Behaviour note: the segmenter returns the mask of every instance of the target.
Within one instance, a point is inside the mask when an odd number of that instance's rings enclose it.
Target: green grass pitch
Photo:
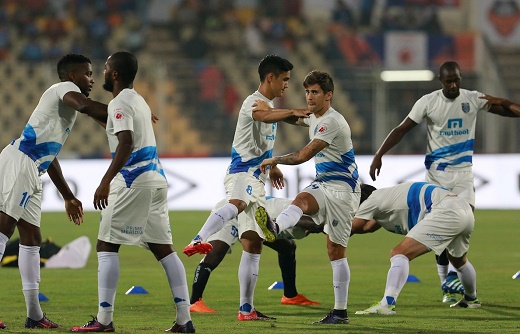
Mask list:
[[[262,313],[279,318],[273,322],[240,322],[236,320],[239,298],[237,270],[241,252],[241,245],[235,245],[233,251],[212,274],[204,295],[205,304],[217,310],[217,314],[191,314],[198,333],[459,333],[520,333],[520,281],[511,278],[520,268],[520,260],[518,211],[476,211],[476,227],[472,237],[469,257],[477,271],[477,285],[482,308],[474,310],[450,308],[441,302],[441,292],[433,254],[427,254],[411,262],[410,273],[420,279],[420,283],[407,283],[399,297],[396,316],[362,316],[353,314],[382,298],[389,264],[388,251],[403,238],[381,230],[373,234],[354,236],[350,241],[347,252],[351,273],[348,308],[350,325],[310,325],[326,314],[333,306],[332,271],[326,252],[324,235],[313,235],[297,242],[297,288],[310,299],[321,302],[321,306],[307,307],[280,305],[282,290],[267,290],[273,282],[281,280],[276,255],[272,250],[266,248],[260,262],[260,274],[256,288],[255,305]],[[99,213],[86,213],[86,223],[76,227],[67,220],[65,213],[44,213],[42,219],[42,236],[53,238],[60,246],[84,234],[90,238],[93,248],[86,269],[42,269],[40,291],[51,300],[41,303],[49,318],[65,326],[52,332],[66,332],[74,325],[81,325],[97,312],[97,261],[95,250]],[[175,317],[175,310],[163,270],[149,251],[135,247],[123,246],[120,251],[121,273],[115,305],[114,324],[118,333],[159,333],[170,327]],[[24,330],[25,308],[18,269],[0,268],[0,319],[7,324],[6,333],[34,333],[39,330]],[[199,229],[207,216],[207,212],[184,212],[170,212],[174,244],[185,266],[190,292],[194,270],[201,258],[198,254],[188,259],[181,251]],[[125,295],[126,290],[135,285],[143,286],[149,293],[145,295]]]

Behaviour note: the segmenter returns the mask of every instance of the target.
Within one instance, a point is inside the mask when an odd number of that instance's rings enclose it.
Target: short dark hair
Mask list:
[[[137,59],[133,54],[128,52],[121,51],[115,53],[111,55],[109,60],[111,69],[119,73],[120,80],[127,84],[131,84],[134,80],[137,73],[138,68],[138,64]]]
[[[334,85],[332,77],[328,73],[319,71],[317,70],[313,70],[307,74],[303,82],[303,86],[306,88],[311,85],[318,84],[324,93],[334,92]]]
[[[361,184],[361,191],[360,204],[364,202],[372,193],[373,191],[377,190],[374,186],[367,184]]]
[[[261,60],[258,67],[258,71],[259,77],[261,82],[263,82],[269,73],[273,73],[278,77],[281,73],[291,71],[293,68],[293,64],[288,61],[288,60],[283,58],[276,55],[268,55]]]
[[[88,57],[78,54],[69,53],[65,55],[58,61],[57,66],[57,71],[58,75],[61,80],[66,79],[67,73],[75,69],[75,65],[85,63],[91,63],[91,61]]]
[[[460,67],[458,63],[454,61],[447,61],[442,64],[441,65],[439,69],[439,76],[441,76],[444,70],[445,71],[454,71],[458,70],[460,73]]]

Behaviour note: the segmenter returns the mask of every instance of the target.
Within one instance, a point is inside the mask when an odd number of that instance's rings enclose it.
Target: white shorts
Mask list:
[[[260,206],[266,207],[265,190],[265,184],[261,181],[250,174],[244,172],[242,173],[230,174],[226,175],[224,182],[226,191],[227,200],[234,199],[238,199],[244,201],[248,207],[238,216],[238,226],[239,238],[245,231],[255,231],[261,238],[265,239],[264,235],[260,227],[256,224],[255,215],[256,209]]]
[[[41,205],[43,188],[36,163],[28,156],[10,144],[4,148],[0,154],[0,170],[2,175],[0,177],[0,210],[17,221],[22,219],[33,225],[39,227],[41,218]]]
[[[335,189],[327,187],[325,183],[314,182],[301,191],[311,194],[316,200],[319,206],[318,221],[325,222],[324,232],[329,235],[329,239],[333,242],[342,246],[347,247],[352,225],[352,221],[359,206],[360,196],[360,192],[344,191],[339,191]]]
[[[431,211],[415,226],[410,230],[406,236],[416,240],[435,252],[438,256],[446,249],[453,257],[462,257],[469,249],[469,240],[474,227],[474,215],[469,205],[465,200],[455,196],[447,196],[431,208]]]
[[[469,204],[475,207],[475,197],[474,178],[472,170],[468,170],[456,171],[452,170],[448,171],[428,170],[426,174],[426,182],[434,183],[443,187],[458,195],[458,197],[465,199]]]
[[[168,214],[167,197],[167,188],[153,189],[136,189],[117,186],[112,185],[108,199],[108,206],[102,210],[98,239],[109,243],[139,246],[143,248],[148,249],[147,243],[164,244],[172,244],[172,237]]]

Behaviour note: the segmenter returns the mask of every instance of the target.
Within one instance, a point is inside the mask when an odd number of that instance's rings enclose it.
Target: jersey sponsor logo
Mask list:
[[[266,135],[266,140],[274,141],[275,139],[275,135]]]
[[[467,102],[462,102],[461,104],[462,110],[464,113],[468,113],[470,110],[470,104]]]
[[[455,118],[453,119],[449,119],[448,122],[448,128],[462,128],[463,123],[462,118]]]
[[[454,118],[448,120],[447,125],[448,129],[459,129],[461,130],[442,130],[438,133],[442,136],[449,136],[468,135],[469,133],[469,129],[460,129],[463,127],[463,122],[462,118]]]
[[[137,226],[125,226],[122,230],[121,228],[121,233],[125,234],[134,235],[142,235],[143,233],[143,227]]]
[[[320,133],[322,134],[326,132],[328,128],[329,123],[323,123],[319,125],[320,126],[315,129],[315,135],[316,133]]]
[[[120,108],[119,109],[115,109],[115,113],[114,116],[116,120],[120,120],[123,119],[124,115]]]

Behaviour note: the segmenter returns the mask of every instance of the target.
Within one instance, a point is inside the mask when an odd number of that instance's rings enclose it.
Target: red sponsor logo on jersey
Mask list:
[[[123,119],[124,114],[119,110],[117,109],[115,110],[115,114],[114,116],[116,120],[120,120]]]
[[[328,128],[327,129],[328,124],[321,124],[319,128],[318,127],[318,132],[320,133],[324,133],[326,132]]]

